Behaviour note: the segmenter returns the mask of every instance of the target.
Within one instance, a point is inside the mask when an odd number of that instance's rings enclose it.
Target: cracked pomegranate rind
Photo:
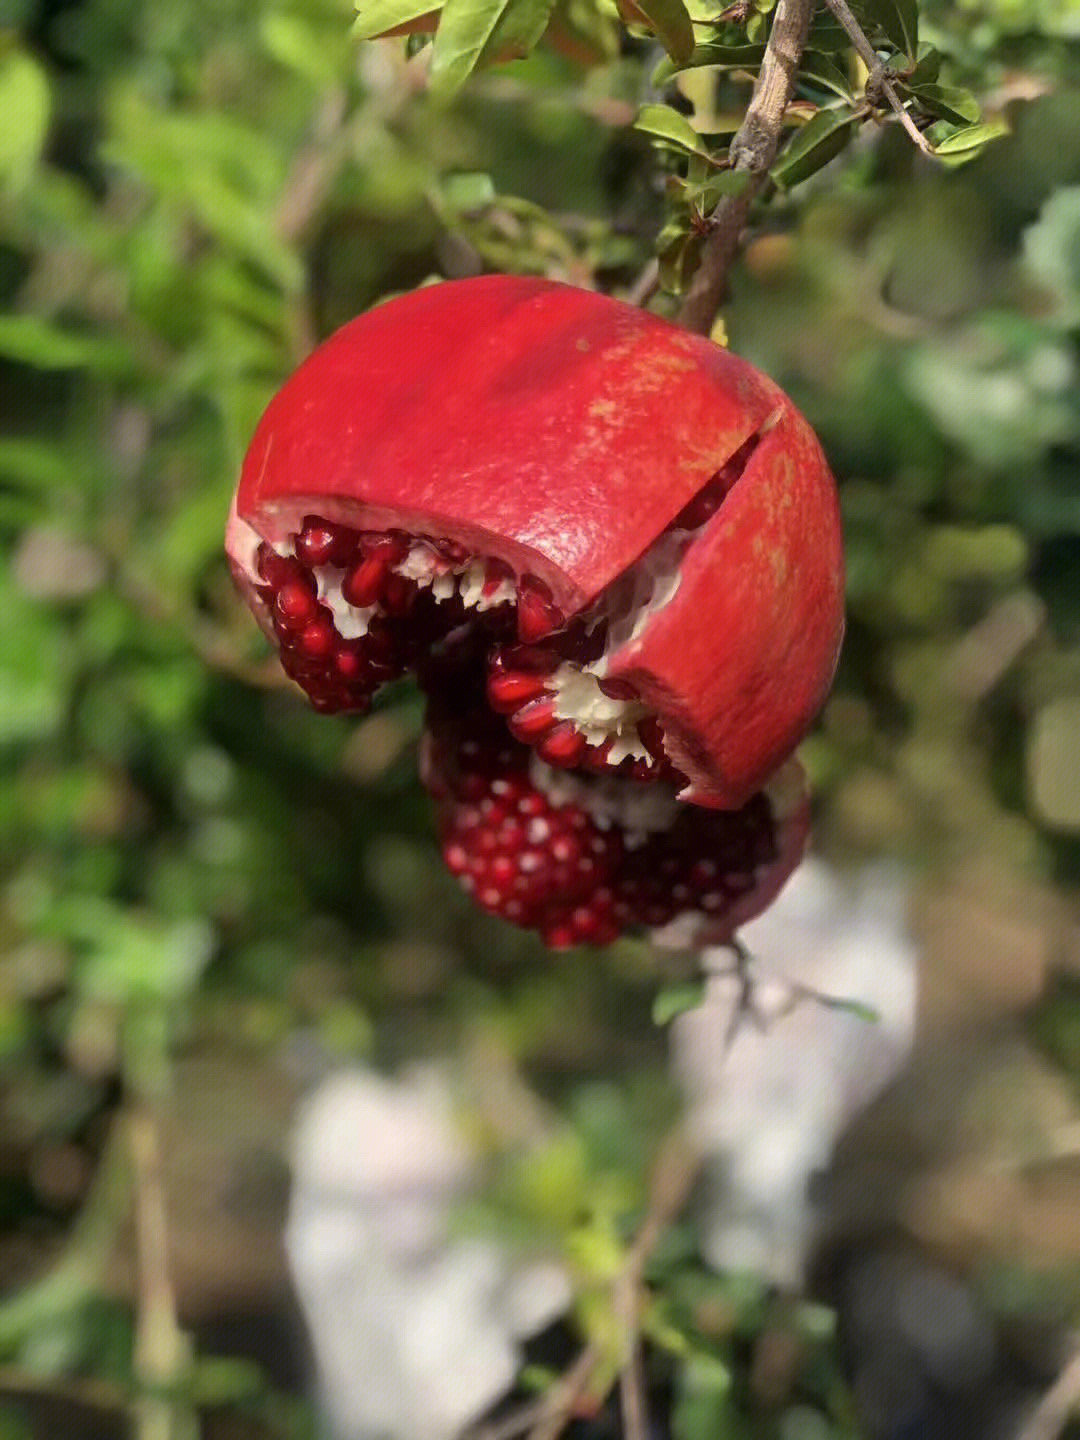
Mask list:
[[[468,705],[487,704],[519,775],[547,802],[555,831],[570,800],[554,800],[537,775],[569,776],[595,801],[607,786],[652,787],[666,821],[666,855],[651,838],[625,872],[652,865],[682,900],[688,882],[671,855],[741,834],[751,856],[723,905],[711,890],[687,892],[700,914],[740,913],[765,886],[755,827],[701,819],[699,808],[772,815],[774,865],[789,855],[763,789],[808,728],[831,682],[842,629],[842,554],[834,485],[811,430],[772,382],[726,351],[640,310],[591,293],[540,280],[490,277],[430,287],[377,308],[332,336],[287,382],[261,420],[244,466],[226,538],[234,575],[289,672],[320,710],[363,712],[380,686],[410,671],[446,673],[449,656],[468,654]],[[614,896],[611,917],[575,925],[536,900],[494,904],[498,877],[509,877],[505,854],[495,877],[462,862],[456,841],[449,841],[448,864],[488,908],[541,930],[552,944],[609,937],[613,925],[658,924],[660,905]],[[564,862],[554,862],[558,885],[568,882]]]

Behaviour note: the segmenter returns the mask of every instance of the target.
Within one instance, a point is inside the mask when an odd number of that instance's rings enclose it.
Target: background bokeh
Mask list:
[[[449,1055],[491,1102],[475,1123],[498,1137],[499,1221],[575,1233],[585,1274],[641,1204],[647,1160],[677,1104],[651,1002],[689,963],[634,942],[562,956],[474,911],[440,866],[413,761],[420,702],[403,690],[359,722],[316,717],[279,676],[232,587],[220,549],[224,518],[246,439],[281,378],[331,329],[381,297],[433,278],[509,268],[626,294],[648,262],[664,207],[654,151],[628,128],[658,56],[638,39],[582,68],[552,51],[477,76],[452,108],[434,106],[401,42],[353,43],[349,0],[6,0],[0,7],[0,809],[0,1436],[259,1436],[315,1433],[281,1250],[288,1133],[299,1093],[338,1064]],[[920,1046],[912,1071],[849,1147],[854,1236],[884,1232],[963,1279],[998,1325],[1071,1325],[1080,1298],[1080,416],[1080,9],[1068,0],[929,0],[923,30],[1013,133],[961,168],[928,165],[893,126],[871,126],[843,156],[792,195],[774,199],[740,262],[723,318],[728,342],[787,387],[817,429],[841,483],[848,549],[849,633],[835,693],[802,753],[815,785],[818,849],[839,865],[891,858],[909,867],[921,953]],[[789,1388],[675,1406],[679,1437],[861,1434],[827,1326],[798,1407]],[[742,1286],[710,1344],[741,1375],[755,1341],[779,1326],[766,1291]],[[517,1116],[539,1102],[559,1121],[516,1170]],[[730,76],[706,97],[722,111],[747,95]],[[822,1304],[840,1303],[826,1265]]]

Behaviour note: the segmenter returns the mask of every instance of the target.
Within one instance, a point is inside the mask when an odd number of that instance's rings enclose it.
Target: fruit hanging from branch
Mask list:
[[[551,945],[607,942],[629,928],[676,925],[681,938],[718,940],[767,904],[800,857],[806,834],[806,799],[791,754],[825,699],[842,634],[842,555],[835,487],[812,431],[774,383],[728,352],[647,312],[593,293],[541,280],[494,276],[426,288],[374,309],[337,332],[302,365],[266,409],[245,461],[226,540],[235,577],[291,675],[319,710],[363,713],[381,685],[414,670],[429,696],[423,778],[437,800],[446,864],[485,909],[540,932]]]

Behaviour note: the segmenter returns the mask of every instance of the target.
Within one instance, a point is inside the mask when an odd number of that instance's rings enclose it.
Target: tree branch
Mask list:
[[[729,154],[734,171],[748,176],[748,183],[740,195],[724,197],[710,218],[708,234],[700,260],[678,318],[686,328],[708,334],[726,293],[728,276],[752,202],[762,188],[777,152],[784,114],[791,99],[814,8],[814,0],[779,0],[765,53],[744,121],[732,142]]]
[[[876,89],[884,96],[912,140],[923,153],[931,156],[935,153],[932,147],[917,127],[897,94],[893,81],[886,73],[878,57],[846,0],[824,0],[827,6],[846,33],[853,47],[870,72],[866,87],[868,91]]]

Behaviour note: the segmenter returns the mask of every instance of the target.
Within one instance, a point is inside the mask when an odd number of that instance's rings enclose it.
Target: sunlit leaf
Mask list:
[[[724,170],[713,174],[696,184],[687,186],[683,193],[683,197],[686,201],[691,202],[704,214],[709,214],[722,197],[739,195],[744,193],[751,180],[749,173],[730,170]]]
[[[922,108],[939,117],[963,125],[978,121],[980,108],[977,100],[970,92],[958,87],[946,87],[929,83],[917,86],[908,83],[902,87],[916,99]]]
[[[448,0],[442,11],[434,43],[431,71],[431,92],[445,99],[454,95],[485,56],[492,58],[510,58],[527,53],[544,32],[555,0]]]
[[[970,125],[935,143],[935,152],[941,156],[955,156],[969,153],[979,150],[988,143],[1009,133],[1009,128],[1006,122],[998,120]]]
[[[554,0],[515,0],[502,11],[481,59],[482,64],[502,62],[529,55],[547,29],[554,6]]]
[[[682,0],[636,0],[637,8],[644,13],[671,58],[682,65],[690,59],[694,50],[694,34],[691,19]]]
[[[703,137],[696,132],[686,117],[670,107],[659,105],[647,105],[640,110],[634,122],[634,128],[666,146],[685,153],[711,158],[711,152]]]
[[[21,51],[13,50],[0,59],[0,116],[6,117],[6,123],[0,125],[0,183],[20,185],[27,180],[41,153],[48,127],[50,107],[50,94],[48,81],[41,67],[32,57]]]
[[[478,211],[492,204],[497,196],[491,176],[484,172],[460,172],[447,175],[440,188],[442,198],[451,210],[464,214]]]
[[[857,112],[844,108],[819,111],[794,137],[788,147],[773,166],[770,173],[773,179],[784,188],[788,188],[818,171],[841,151],[850,139],[853,125],[859,118]]]
[[[403,32],[409,28],[435,28],[435,18],[441,8],[439,0],[359,0],[357,7],[357,17],[352,26],[352,35],[359,40],[372,39],[395,31]],[[415,23],[430,18],[432,23],[428,26],[422,26]]]

